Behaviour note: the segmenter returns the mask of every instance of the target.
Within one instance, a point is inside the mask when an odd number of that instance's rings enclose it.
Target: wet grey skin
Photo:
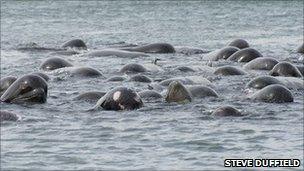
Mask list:
[[[153,90],[146,90],[142,91],[138,93],[139,95],[142,99],[162,99],[163,97],[162,95],[157,92]]]
[[[193,96],[191,97],[198,98],[213,97],[218,97],[218,94],[215,92],[216,91],[208,87],[204,86],[197,85],[199,86],[193,86],[187,87],[187,88],[191,94]]]
[[[228,60],[240,62],[248,62],[256,58],[264,56],[261,53],[256,50],[252,48],[244,48],[246,49],[242,49],[236,52],[229,57]]]
[[[75,39],[68,41],[64,43],[61,47],[65,49],[72,48],[76,48],[80,49],[87,50],[87,47],[83,40],[79,39]]]
[[[245,64],[244,67],[245,69],[256,70],[269,70],[273,69],[274,66],[278,63],[279,63],[276,59],[269,57],[261,57],[254,59],[251,61]]]
[[[297,69],[299,70],[303,77],[304,75],[304,65],[303,64],[301,65],[296,65]]]
[[[81,94],[74,98],[74,100],[82,100],[92,102],[96,102],[107,93],[104,92],[94,91],[90,92],[86,92]]]
[[[62,58],[57,57],[47,58],[40,66],[40,69],[47,71],[55,70],[56,69],[61,68],[74,66],[69,62],[67,61]]]
[[[234,40],[228,44],[228,46],[232,46],[236,47],[240,49],[248,48],[249,46],[249,44],[246,40],[242,39],[236,39]]]
[[[134,82],[138,82],[151,83],[152,82],[152,78],[151,80],[150,78],[146,76],[141,74],[139,74],[132,76],[128,81]]]
[[[123,41],[122,42],[112,43],[107,44],[108,47],[111,48],[116,48],[114,49],[120,48],[135,47],[139,46],[137,44],[127,43]]]
[[[171,44],[165,43],[154,43],[152,44],[151,44],[140,46],[135,47],[131,48],[123,48],[122,50],[134,51],[138,52],[151,53],[174,53],[176,52],[174,48]]]
[[[80,52],[69,50],[61,50],[63,51],[58,51],[50,53],[49,56],[60,55],[70,56],[80,54]]]
[[[129,64],[128,64],[122,67],[119,72],[122,73],[138,73],[147,72],[148,70],[143,66],[139,64],[133,63]]]
[[[122,76],[114,76],[109,78],[105,81],[110,82],[121,82],[127,79],[126,77]]]
[[[170,103],[172,102],[185,103],[190,102],[192,101],[192,97],[191,94],[185,86],[181,83],[177,81],[174,81],[169,84],[166,96],[165,95],[165,100]]]
[[[30,74],[35,75],[37,75],[41,77],[47,81],[49,81],[50,77],[47,75],[41,72],[34,72]]]
[[[246,88],[250,88],[261,89],[269,85],[274,84],[282,84],[283,86],[283,83],[282,83],[274,77],[270,76],[260,76],[253,78],[246,86]]]
[[[176,54],[177,53],[179,53],[187,55],[191,55],[198,54],[206,53],[210,52],[199,48],[187,47],[175,47]]]
[[[30,43],[25,45],[17,48],[17,50],[26,51],[62,51],[65,49],[59,48],[52,48],[42,47],[37,44],[37,43],[32,42]]]
[[[110,49],[105,49],[103,50],[99,50],[93,51],[89,53],[88,52],[88,56],[101,57],[108,56],[125,57],[131,58],[142,57],[146,57],[150,56],[144,53],[138,52],[131,52],[126,50]]]
[[[20,117],[16,114],[6,111],[0,111],[0,122],[7,121],[15,121],[19,120]]]
[[[278,103],[293,102],[294,100],[293,96],[290,90],[285,87],[285,86],[277,84],[273,84],[265,87],[254,94],[252,95],[251,99],[265,102],[272,103]]]
[[[296,51],[298,52],[296,53],[300,53],[304,54],[304,43],[302,43],[302,45],[298,47]]]
[[[244,75],[247,73],[239,69],[232,66],[224,66],[222,67],[217,68],[214,72],[215,75],[221,75],[225,76],[232,75]]]
[[[213,111],[211,115],[217,117],[238,117],[243,116],[242,113],[233,107],[229,106],[223,106],[225,107],[220,107],[218,108],[214,111]]]
[[[98,101],[94,108],[95,109],[101,107],[106,110],[133,110],[141,108],[143,105],[142,99],[140,97],[136,92],[129,88],[125,87],[118,87],[113,89],[108,92],[100,99]]]
[[[72,68],[70,71],[70,72],[72,76],[87,77],[98,77],[103,76],[101,72],[93,68],[89,67],[75,67],[77,68]]]
[[[178,70],[182,72],[195,72],[195,70],[187,66],[180,66],[174,69],[177,70]]]
[[[0,96],[8,89],[10,85],[12,85],[17,79],[16,77],[10,76],[6,76],[8,77],[3,77],[0,81]]]
[[[277,64],[276,64],[273,68],[269,73],[269,75],[276,76],[295,77],[303,77],[301,73],[298,69],[298,68],[291,64],[292,63],[286,62],[281,62]]]
[[[16,80],[4,93],[1,97],[0,100],[1,102],[14,103],[34,102],[35,103],[45,103],[47,98],[47,94],[48,86],[46,81],[41,77],[37,75],[28,74]]]
[[[217,61],[221,59],[228,59],[231,55],[240,50],[239,48],[231,46],[226,46],[228,47],[225,47],[219,50],[212,58],[212,60]]]
[[[174,81],[177,81],[185,85],[190,85],[195,83],[191,80],[187,78],[170,78],[165,80],[164,80],[159,83],[159,85],[164,86],[169,86],[170,83]]]

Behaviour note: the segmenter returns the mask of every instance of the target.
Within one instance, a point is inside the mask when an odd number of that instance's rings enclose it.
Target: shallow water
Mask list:
[[[22,119],[15,123],[2,123],[1,128],[1,168],[5,170],[24,169],[37,170],[110,169],[185,169],[190,170],[223,169],[224,158],[299,158],[303,162],[303,90],[292,90],[295,99],[294,103],[274,104],[252,101],[246,98],[245,84],[255,76],[268,74],[264,72],[247,71],[247,75],[241,76],[219,77],[211,74],[213,68],[192,73],[177,72],[172,69],[177,66],[206,67],[207,62],[200,55],[164,54],[151,54],[150,57],[127,59],[111,57],[88,57],[84,55],[62,56],[77,66],[91,66],[100,70],[106,78],[116,75],[118,70],[125,64],[133,62],[146,64],[157,58],[161,58],[160,64],[163,70],[145,74],[154,79],[163,79],[178,76],[204,76],[209,79],[220,96],[216,98],[195,99],[191,104],[169,104],[162,102],[146,102],[144,107],[135,111],[87,111],[95,104],[71,100],[80,93],[88,91],[107,91],[114,87],[122,85],[131,87],[138,91],[148,89],[148,84],[125,82],[121,83],[105,82],[105,78],[75,78],[50,72],[48,103],[29,105],[1,104],[1,109],[20,114]],[[137,44],[159,42],[167,42],[177,46],[190,46],[210,50],[221,48],[234,38],[244,38],[264,55],[274,57],[280,60],[290,60],[298,64],[304,57],[294,52],[303,40],[303,1],[218,1],[164,2],[154,1],[135,2],[131,1],[121,2],[103,2],[57,1],[53,2],[39,1],[1,1],[1,77],[10,75],[19,76],[38,70],[40,65],[47,57],[57,56],[49,52],[23,51],[15,50],[19,45],[35,42],[44,47],[59,47],[63,42],[75,38],[81,38],[87,43],[89,50],[101,49],[110,45]],[[223,105],[233,105],[247,116],[239,118],[214,118],[209,115],[211,111]],[[223,61],[213,65],[228,65]],[[240,67],[240,63],[228,63]]]

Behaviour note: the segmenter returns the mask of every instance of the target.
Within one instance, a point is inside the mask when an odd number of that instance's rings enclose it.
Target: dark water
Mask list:
[[[215,98],[196,99],[190,104],[170,104],[163,102],[145,102],[145,107],[135,111],[104,111],[86,112],[95,104],[72,100],[77,94],[88,91],[107,91],[114,87],[123,85],[131,87],[137,91],[148,89],[148,84],[142,83],[118,82],[120,83],[107,82],[102,78],[85,79],[59,75],[55,72],[48,73],[52,78],[49,83],[49,96],[46,104],[25,105],[1,104],[1,109],[18,113],[22,118],[19,122],[1,124],[1,166],[2,170],[28,169],[32,170],[97,169],[205,169],[223,169],[224,158],[298,158],[303,160],[303,90],[292,90],[295,99],[293,103],[272,104],[248,100],[245,89],[245,84],[255,76],[268,74],[264,72],[249,71],[245,76],[216,77],[212,73],[215,67],[208,67],[201,55],[163,54],[151,54],[151,56],[131,59],[111,57],[88,57],[84,55],[62,56],[77,66],[91,66],[101,71],[105,77],[112,77],[125,64],[133,62],[149,65],[154,58],[161,58],[161,70],[147,73],[152,79],[163,79],[178,76],[204,76],[212,82],[212,86],[221,97]],[[275,57],[279,60],[303,61],[303,56],[295,53],[295,49],[303,42],[303,1],[195,1],[187,2],[175,1],[171,2],[149,1],[140,2],[126,1],[105,2],[93,1],[84,2],[78,1],[1,1],[1,77],[10,75],[19,76],[38,70],[39,66],[47,57],[57,56],[48,52],[22,51],[15,50],[20,45],[33,42],[46,47],[59,47],[63,42],[75,38],[81,38],[86,42],[90,50],[103,48],[113,44],[167,42],[177,46],[189,46],[212,50],[221,48],[234,38],[244,38],[265,56]],[[238,118],[211,118],[210,112],[223,105],[233,105],[248,116]],[[201,70],[193,73],[184,73],[173,70],[176,66],[190,66]],[[231,63],[240,67],[241,63]],[[228,65],[223,62],[218,65]]]

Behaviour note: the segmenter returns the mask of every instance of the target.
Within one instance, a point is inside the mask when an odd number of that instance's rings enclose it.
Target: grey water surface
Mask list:
[[[222,47],[235,38],[243,38],[264,55],[276,58],[281,61],[287,60],[300,65],[304,57],[294,51],[303,41],[303,1],[132,1],[1,1],[1,76],[19,76],[39,70],[39,65],[48,57],[62,57],[77,66],[91,66],[101,71],[106,78],[82,78],[59,74],[55,72],[46,72],[52,78],[48,83],[48,98],[45,104],[1,104],[1,109],[17,113],[23,118],[17,122],[6,122],[1,124],[1,169],[6,170],[28,169],[33,170],[116,170],[136,169],[159,170],[214,170],[224,169],[224,158],[298,158],[303,163],[303,90],[291,90],[294,96],[294,102],[281,104],[258,102],[249,100],[245,85],[255,76],[268,74],[267,72],[249,71],[247,75],[222,77],[213,75],[212,70],[216,67],[207,67],[208,61],[203,58],[204,54],[189,55],[177,54],[150,54],[150,57],[129,58],[105,57],[89,57],[85,55],[60,56],[51,52],[39,51],[21,51],[16,49],[22,45],[34,42],[44,47],[58,47],[67,40],[81,37],[87,44],[89,51],[121,45],[166,42],[176,46],[185,46],[196,47],[211,51]],[[122,82],[105,82],[105,79],[120,74],[116,73],[122,66],[128,63],[150,64],[157,57],[161,70],[145,73],[154,80],[183,76],[203,76],[211,81],[213,87],[220,97],[199,99],[187,104],[169,104],[162,101],[146,101],[143,108],[133,111],[88,111],[95,103],[72,100],[81,93],[88,91],[106,91],[121,85],[131,87],[138,92],[149,88],[147,83]],[[214,118],[209,115],[215,108],[230,104],[247,116],[234,118]],[[200,71],[185,73],[173,70],[177,66],[202,67]],[[223,61],[211,63],[212,66],[223,65],[234,65],[240,67],[244,64]]]

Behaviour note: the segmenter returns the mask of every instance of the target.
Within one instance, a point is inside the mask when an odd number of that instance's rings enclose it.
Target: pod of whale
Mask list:
[[[295,77],[303,77],[299,70],[297,70],[299,69],[290,63],[288,62],[281,62],[277,64],[273,67],[273,68],[269,73],[270,75],[274,76],[278,76]]]
[[[261,57],[262,57],[262,54],[258,51],[256,49],[250,48],[246,48],[242,49],[232,54],[228,59],[228,60],[240,62],[248,62],[256,58]]]
[[[14,83],[9,86],[9,87],[0,98],[0,101],[10,103],[18,103],[29,102],[42,103],[46,102],[47,97],[47,93],[48,87],[46,81],[41,77],[37,75],[35,75],[29,74],[17,79]]]
[[[132,110],[141,108],[143,105],[142,99],[140,97],[136,92],[129,88],[125,87],[118,87],[113,89],[108,92],[100,99],[98,101],[94,108],[97,109],[95,108],[101,107],[106,110]]]
[[[177,81],[174,81],[169,84],[167,92],[165,98],[166,101],[170,103],[171,102],[185,103],[190,102],[192,101],[192,97],[191,94],[185,86],[181,83]]]
[[[293,102],[293,96],[290,90],[285,87],[285,86],[277,84],[271,84],[273,85],[269,85],[263,88],[254,94],[252,95],[251,99],[265,102],[272,103],[280,103],[289,102]]]
[[[303,65],[294,66],[294,63],[284,62],[280,62],[276,59],[271,57],[263,57],[261,53],[248,45],[250,44],[244,39],[235,39],[226,46],[205,55],[195,55],[210,52],[199,48],[187,47],[174,47],[170,44],[166,43],[155,43],[139,46],[117,46],[116,48],[88,51],[85,42],[80,39],[74,39],[64,43],[60,48],[49,48],[41,47],[34,43],[19,49],[24,50],[29,49],[55,51],[50,55],[55,57],[47,58],[39,67],[41,72],[33,72],[18,78],[10,76],[0,79],[0,101],[8,103],[22,103],[26,102],[45,103],[47,99],[48,86],[46,81],[53,82],[47,74],[65,73],[77,78],[81,77],[99,77],[103,75],[100,71],[92,67],[80,66],[75,66],[65,59],[57,56],[81,54],[94,57],[108,57],[137,58],[135,59],[122,59],[132,63],[128,63],[122,67],[119,71],[114,73],[106,72],[111,76],[102,83],[112,86],[115,84],[122,84],[141,85],[148,86],[149,91],[142,87],[138,90],[144,90],[138,93],[132,89],[127,87],[117,87],[106,92],[94,91],[89,91],[78,95],[72,100],[86,101],[96,103],[94,109],[101,107],[106,110],[133,110],[138,109],[144,106],[143,99],[147,102],[150,100],[159,100],[167,102],[185,103],[190,102],[197,98],[202,98],[211,97],[216,98],[220,96],[213,88],[213,84],[209,80],[215,81],[215,85],[217,84],[216,80],[225,78],[217,75],[229,76],[230,75],[243,75],[248,74],[244,78],[255,75],[260,75],[252,79],[245,86],[255,93],[250,98],[253,100],[271,103],[276,103],[293,102],[294,98],[291,92],[300,89],[304,89],[303,76],[304,69]],[[230,106],[222,106],[213,111],[212,116],[244,116],[240,111]],[[200,60],[212,60],[211,64],[202,66],[199,62],[187,61],[181,66],[174,61],[175,56],[189,57],[184,55],[186,55],[193,55],[202,59]],[[10,112],[0,111],[0,117],[1,121],[8,120],[17,121],[19,116]],[[148,57],[155,55],[155,60],[151,63],[146,62],[141,64],[133,62],[140,57]],[[182,53],[178,54],[166,55],[164,60],[160,54],[151,54],[152,53]],[[155,78],[154,72],[161,73],[166,73],[167,75]],[[303,53],[304,43],[297,50],[298,53]],[[265,71],[251,71],[253,70],[270,70],[267,76]],[[245,62],[245,64],[234,63],[230,61]],[[238,66],[225,65],[231,63]],[[152,60],[149,58],[139,58],[142,59]],[[120,83],[109,83],[111,82],[122,82]],[[241,65],[246,71],[240,68]],[[234,79],[239,77],[229,77]],[[149,78],[150,75],[153,79]]]
[[[254,59],[253,60],[247,63],[243,66],[245,69],[256,70],[269,70],[273,69],[274,66],[278,63],[279,63],[276,59],[269,57],[262,57]]]

